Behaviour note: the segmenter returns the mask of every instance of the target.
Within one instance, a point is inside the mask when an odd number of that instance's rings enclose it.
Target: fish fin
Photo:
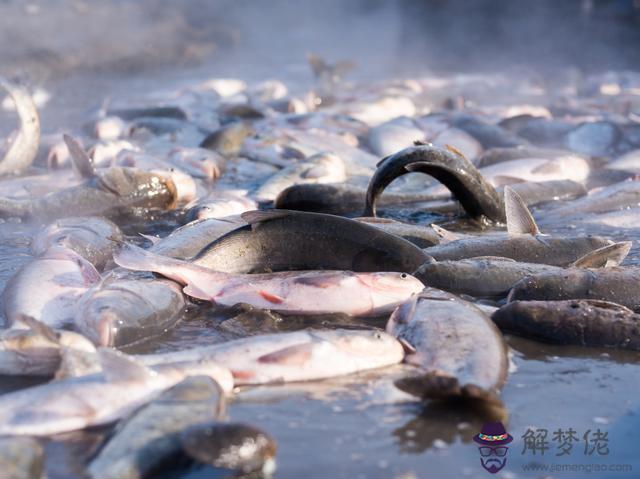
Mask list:
[[[571,264],[572,267],[585,268],[596,268],[618,266],[626,257],[631,249],[632,243],[631,241],[624,241],[605,246],[586,254]]]
[[[139,235],[152,243],[152,245],[155,245],[162,240],[160,238],[156,236],[148,235],[141,233],[139,233]]]
[[[96,172],[93,161],[82,147],[78,141],[68,134],[64,134],[63,137],[69,151],[73,167],[76,173],[77,173],[83,178],[89,179],[96,176]]]
[[[504,191],[505,210],[507,223],[507,230],[509,234],[524,234],[539,235],[540,231],[528,208],[518,193],[508,186],[505,186]]]
[[[333,74],[338,76],[342,76],[355,68],[355,63],[351,61],[347,60],[343,60],[338,62],[333,65]]]
[[[265,290],[259,289],[258,292],[262,298],[263,298],[269,302],[275,304],[281,304],[284,302],[284,298],[275,294],[269,292]]]
[[[192,282],[183,287],[183,292],[190,297],[202,300],[213,301],[212,297],[204,291],[196,286]]]
[[[557,173],[561,172],[562,170],[561,166],[553,160],[550,160],[530,170],[534,173],[550,174]]]
[[[157,375],[156,372],[140,363],[130,356],[111,348],[98,348],[99,360],[104,374],[108,381],[117,382],[125,381],[148,380]]]
[[[503,186],[518,183],[523,183],[527,181],[523,179],[516,177],[504,175],[499,175],[491,177],[491,182],[494,187]]]
[[[55,375],[55,380],[83,376],[95,373],[101,372],[102,370],[97,352],[84,351],[73,348],[65,347],[61,349],[61,363]]]
[[[304,366],[311,357],[313,349],[313,345],[309,343],[304,343],[302,344],[290,346],[264,355],[257,358],[257,362],[265,364],[274,364],[298,366]]]
[[[405,339],[403,338],[397,338],[400,343],[404,349],[405,355],[414,354],[417,352],[417,349],[410,343]]]
[[[448,230],[440,226],[435,224],[431,224],[431,227],[439,237],[444,241],[441,242],[448,242],[455,241],[460,239],[464,236]]]
[[[23,314],[19,314],[16,321],[24,324],[37,334],[44,337],[53,343],[58,344],[60,343],[60,338],[59,334],[53,329],[41,321],[31,316]]]
[[[444,147],[447,150],[462,158],[466,159],[465,155],[459,150],[453,146],[449,144],[445,144]]]
[[[254,210],[245,212],[240,215],[243,220],[247,223],[251,225],[288,216],[292,213],[288,210],[271,209],[273,210]]]

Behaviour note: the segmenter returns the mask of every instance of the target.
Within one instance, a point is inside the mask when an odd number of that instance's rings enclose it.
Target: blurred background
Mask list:
[[[44,88],[51,102],[42,111],[45,131],[51,124],[77,122],[89,107],[96,108],[106,96],[130,96],[193,78],[232,76],[247,80],[284,79],[289,85],[308,84],[313,78],[305,57],[314,52],[330,61],[349,60],[357,65],[350,77],[363,80],[435,73],[470,72],[564,77],[610,70],[640,70],[640,0],[309,0],[198,0],[172,1],[168,0],[112,1],[62,0],[34,1],[0,0],[0,75],[24,77],[31,86]]]

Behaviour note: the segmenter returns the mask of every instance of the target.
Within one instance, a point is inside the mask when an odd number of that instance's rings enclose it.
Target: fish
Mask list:
[[[402,345],[393,337],[382,331],[346,329],[322,330],[308,329],[292,332],[258,335],[203,347],[168,353],[136,356],[137,360],[150,367],[205,360],[230,369],[236,386],[319,380],[397,364],[401,362],[404,356]]]
[[[96,353],[95,347],[87,338],[75,332],[62,330],[55,331],[44,324],[31,317],[19,317],[20,323],[27,325],[30,329],[19,329],[13,328],[0,331],[0,375],[19,376],[37,376],[52,377],[60,367],[63,351],[76,351],[80,353]]]
[[[491,148],[483,152],[481,156],[473,163],[479,168],[481,168],[508,161],[530,158],[554,159],[565,156],[581,156],[569,150],[549,148],[545,148],[530,146],[517,146],[515,147],[499,147]]]
[[[118,241],[122,241],[123,235],[119,227],[114,223],[105,218],[97,217],[68,217],[56,221],[41,229],[36,235],[31,245],[32,253],[36,256],[42,255],[53,245],[63,246],[76,252],[98,269],[103,269],[111,259]]]
[[[226,157],[234,157],[238,155],[246,138],[253,134],[253,129],[248,125],[242,122],[235,122],[224,126],[213,132],[203,139],[199,146],[201,148],[212,150],[217,152]]]
[[[127,269],[156,272],[184,285],[183,292],[193,298],[210,301],[215,304],[228,307],[241,303],[282,313],[315,314],[343,313],[352,316],[373,316],[390,312],[404,300],[423,287],[422,283],[406,273],[383,272],[369,273],[356,273],[349,271],[319,271],[285,272],[262,274],[234,274],[218,272],[189,262],[156,255],[134,245],[126,245],[113,257],[116,264]]]
[[[406,223],[387,218],[367,217],[353,218],[357,221],[368,224],[387,232],[401,237],[411,242],[417,246],[423,248],[432,246],[440,243],[440,236],[430,227],[414,224]]]
[[[201,178],[211,182],[215,181],[221,177],[226,168],[227,161],[225,157],[215,152],[201,148],[174,147],[168,154],[167,158],[169,162],[184,170],[191,176],[195,178]]]
[[[274,208],[281,209],[303,211],[339,215],[349,215],[353,216],[361,214],[365,206],[366,189],[350,184],[342,183],[340,184],[302,184],[294,185],[283,190],[274,201]],[[433,195],[391,193],[387,192],[377,200],[376,204],[380,206],[387,206],[427,201],[435,199]]]
[[[484,149],[499,147],[515,147],[528,144],[528,141],[522,138],[510,131],[497,125],[489,123],[477,117],[466,114],[461,114],[454,118],[452,122],[453,126],[466,132],[479,141]]]
[[[370,181],[367,191],[365,208],[362,216],[376,216],[376,205],[377,199],[388,185],[395,179],[410,172],[420,172],[433,176],[444,184],[448,188],[470,216],[476,218],[483,216],[494,221],[504,221],[504,206],[501,198],[496,191],[482,176],[473,165],[460,154],[454,151],[421,144],[407,148],[393,155],[382,160]]]
[[[213,218],[216,219],[240,214],[257,209],[258,205],[254,200],[245,195],[243,191],[228,190],[214,191],[208,195],[197,199],[186,206],[186,218],[190,221]]]
[[[393,154],[398,151],[413,145],[415,141],[426,141],[427,139],[424,131],[418,128],[411,118],[400,117],[374,127],[369,130],[368,137],[368,144],[372,152],[381,157],[385,157]]]
[[[463,294],[475,297],[499,297],[506,296],[515,283],[524,278],[534,274],[551,271],[560,272],[564,268],[538,263],[526,263],[513,260],[509,258],[489,257],[478,257],[452,261],[440,261],[423,264],[415,274],[426,286],[458,294]]]
[[[464,131],[454,127],[449,127],[430,139],[429,142],[438,147],[444,148],[448,145],[455,145],[456,150],[460,151],[465,157],[475,164],[477,158],[483,150],[483,148],[479,141]]]
[[[500,332],[485,313],[474,305],[455,296],[432,288],[427,288],[405,302],[391,314],[385,330],[400,340],[408,350],[405,362],[418,368],[418,372],[394,382],[399,389],[424,399],[442,399],[456,397],[478,399],[491,403],[500,403],[498,392],[506,380],[508,368],[507,348]]]
[[[122,215],[135,215],[155,208],[165,210],[172,209],[178,201],[176,185],[169,179],[157,174],[128,168],[112,167],[102,171],[96,171],[90,159],[75,140],[67,136],[67,143],[71,146],[78,171],[87,179],[84,183],[34,199],[20,199],[0,198],[0,217],[40,218],[50,220],[73,216],[90,216],[95,215],[111,217]]]
[[[609,347],[636,351],[640,351],[640,315],[625,307],[611,302],[599,300],[576,299],[575,300],[541,301],[513,301],[503,306],[492,314],[492,320],[503,331],[536,340],[550,343],[594,347]]]
[[[209,422],[195,425],[189,427],[181,433],[181,443],[184,451],[197,462],[220,468],[233,470],[245,474],[249,474],[259,472],[268,477],[274,472],[276,467],[275,460],[277,449],[277,443],[269,434],[253,426],[240,423]]]
[[[225,394],[215,380],[206,376],[193,376],[187,378],[170,388],[123,420],[117,427],[115,433],[102,448],[88,466],[89,477],[99,479],[138,479],[152,476],[159,471],[166,462],[182,451],[181,433],[199,425],[224,418],[225,411]]]
[[[240,216],[249,224],[235,230],[205,246],[199,254],[192,259],[193,263],[226,273],[258,273],[289,270],[345,270],[357,272],[377,272],[392,271],[410,274],[431,258],[419,248],[408,241],[368,225],[345,218],[331,215],[283,210],[246,212]]]
[[[537,224],[520,196],[511,187],[504,187],[506,210],[507,234],[491,234],[479,236],[468,236],[424,249],[426,253],[438,261],[462,259],[487,256],[509,258],[519,262],[534,263],[565,267],[570,265],[589,253],[614,243],[609,239],[598,236],[584,236],[567,237],[542,235]]]
[[[209,244],[217,239],[234,230],[247,224],[240,216],[234,215],[221,218],[208,218],[192,221],[174,230],[167,236],[163,238],[155,238],[145,237],[153,242],[150,251],[154,253],[179,259],[190,259],[197,255]]]
[[[230,392],[234,382],[228,370],[205,360],[199,363],[163,365],[150,369],[138,363],[130,357],[116,351],[103,348],[99,351],[103,372],[79,377],[67,378],[16,391],[0,396],[0,435],[16,435],[45,436],[84,429],[88,427],[113,423],[148,402],[160,393],[190,376],[206,375],[216,380],[225,393]]]
[[[112,108],[106,109],[104,113],[105,116],[115,116],[127,121],[130,121],[135,119],[148,117],[173,119],[180,120],[187,120],[188,118],[187,113],[181,108],[177,106],[165,105],[167,106],[146,106],[134,107]]]
[[[568,148],[579,153],[595,156],[606,156],[610,155],[621,135],[621,131],[615,124],[605,121],[597,121],[595,122],[586,122],[579,125],[567,133],[565,139],[565,143]]]
[[[597,269],[569,268],[558,273],[543,273],[527,277],[514,284],[507,298],[508,302],[519,300],[559,300],[588,299],[608,301],[619,304],[640,313],[640,268],[631,266],[623,267],[619,266]]]
[[[20,327],[20,316],[30,316],[42,322],[54,329],[60,329],[73,325],[75,304],[81,295],[92,286],[98,283],[102,277],[93,265],[72,250],[55,244],[39,257],[34,259],[25,265],[8,280],[3,293],[5,324],[12,327]]]
[[[110,276],[85,292],[77,302],[74,315],[76,328],[85,336],[98,346],[107,346],[119,348],[136,345],[155,338],[165,333],[176,325],[186,311],[186,304],[180,286],[176,283],[162,279],[134,278]]]
[[[514,183],[508,186],[518,194],[524,201],[529,206],[547,203],[554,201],[575,199],[587,195],[587,190],[583,183],[570,180],[550,180],[548,181]],[[500,192],[500,186],[496,189]],[[504,186],[502,190],[504,193]]]
[[[2,471],[2,476],[7,479],[31,479],[43,477],[45,460],[44,449],[37,439],[26,437],[2,437],[0,440],[0,468]]]
[[[561,218],[565,218],[575,216],[583,216],[587,214],[603,213],[635,207],[640,203],[640,181],[632,179],[630,179],[602,188],[590,191],[588,195],[582,198],[572,201],[549,210],[545,214],[545,221],[551,222],[556,221]]]
[[[253,193],[253,197],[260,202],[270,202],[276,199],[279,193],[290,186],[298,184],[327,183],[339,183],[347,180],[345,165],[342,159],[336,155],[329,153],[318,153],[298,163],[289,165],[278,172],[268,179],[259,187]]]
[[[24,86],[0,76],[0,87],[8,93],[14,101],[15,107],[20,120],[19,130],[13,134],[7,149],[0,163],[0,175],[8,175],[22,172],[29,168],[34,161],[38,152],[40,140],[40,121],[38,112],[30,93]]]
[[[560,180],[569,180],[580,182],[586,180],[591,172],[590,162],[581,156],[569,155],[552,159],[540,158],[524,158],[507,161],[480,168],[479,172],[489,183],[495,187],[506,184],[520,183],[524,181],[533,182]],[[435,195],[435,190],[429,192]]]

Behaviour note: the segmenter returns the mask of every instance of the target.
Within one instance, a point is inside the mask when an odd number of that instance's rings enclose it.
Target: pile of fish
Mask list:
[[[255,426],[228,421],[225,410],[250,387],[322,379],[399,365],[388,380],[418,401],[453,401],[504,409],[500,394],[510,369],[504,332],[546,342],[640,350],[640,266],[622,265],[632,248],[623,231],[640,228],[640,78],[620,74],[617,96],[600,95],[606,80],[589,78],[579,93],[548,106],[483,107],[461,98],[434,104],[440,92],[431,79],[353,85],[340,80],[345,67],[310,57],[317,85],[298,94],[277,80],[250,85],[238,80],[216,79],[121,104],[106,104],[90,122],[73,132],[41,137],[37,110],[26,87],[3,79],[0,84],[15,104],[21,127],[10,137],[0,167],[0,219],[33,225],[32,256],[6,283],[2,299],[4,328],[0,333],[0,375],[42,377],[42,383],[0,395],[0,467],[14,477],[39,477],[46,468],[45,438],[101,426],[110,431],[82,461],[83,474],[95,478],[150,478],[162,471],[212,467],[269,475],[275,466],[276,440]],[[231,318],[208,325],[236,335],[225,341],[168,351],[157,347],[195,311],[225,314]]]

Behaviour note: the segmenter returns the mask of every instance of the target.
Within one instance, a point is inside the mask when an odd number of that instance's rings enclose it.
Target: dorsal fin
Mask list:
[[[61,348],[61,363],[55,375],[56,380],[67,378],[83,376],[101,372],[102,370],[99,358],[96,352],[87,351],[66,347]]]
[[[93,161],[85,151],[78,141],[69,135],[64,133],[63,138],[66,144],[70,154],[74,170],[83,178],[89,179],[95,177],[96,173]]]
[[[444,147],[447,150],[452,153],[465,159],[467,159],[466,158],[462,152],[455,147],[449,144],[445,144]]]
[[[108,381],[116,382],[129,381],[146,381],[156,376],[158,373],[141,364],[130,356],[110,348],[99,348],[98,353],[103,372]]]
[[[596,268],[618,266],[626,257],[631,249],[632,243],[631,241],[624,241],[605,246],[586,254],[574,262],[571,266],[582,268]]]
[[[29,327],[33,331],[39,335],[56,344],[59,344],[60,340],[59,334],[54,330],[44,323],[38,320],[31,316],[23,314],[20,314],[17,319],[17,321],[22,323]]]
[[[280,218],[288,216],[292,213],[288,210],[271,209],[273,210],[254,210],[245,212],[240,215],[243,220],[247,223],[251,225]]]
[[[153,244],[151,245],[155,245],[160,242],[162,238],[155,236],[139,233],[140,236],[149,241]]]
[[[540,231],[527,206],[518,193],[509,186],[505,186],[504,191],[505,210],[507,223],[507,230],[509,234],[524,234],[539,235]]]

